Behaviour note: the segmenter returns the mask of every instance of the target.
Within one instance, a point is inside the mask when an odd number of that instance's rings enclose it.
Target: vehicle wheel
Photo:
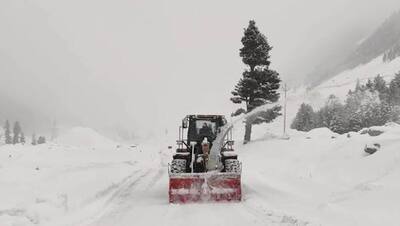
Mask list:
[[[185,173],[186,171],[186,160],[182,159],[173,159],[171,165],[171,173]]]
[[[240,169],[241,167],[239,161],[236,159],[226,159],[225,162],[225,172],[238,173],[240,173]]]

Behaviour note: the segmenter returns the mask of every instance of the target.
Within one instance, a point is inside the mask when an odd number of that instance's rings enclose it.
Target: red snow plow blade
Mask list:
[[[241,177],[240,173],[223,173],[219,172],[217,173],[194,173],[174,174],[170,174],[169,187],[169,203],[176,203],[205,202],[212,201],[218,202],[223,201],[241,201]]]

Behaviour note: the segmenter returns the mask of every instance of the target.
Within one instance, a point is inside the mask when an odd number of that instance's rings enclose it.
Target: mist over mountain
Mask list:
[[[399,55],[398,52],[400,40],[400,10],[387,18],[379,27],[375,29],[373,33],[356,42],[351,38],[340,46],[339,51],[333,51],[334,53],[328,61],[320,64],[308,75],[306,80],[312,84],[310,85],[317,85],[343,71],[352,69],[358,66],[369,62],[379,56],[385,54],[384,60],[392,60]],[[358,32],[352,32],[356,37]]]
[[[145,136],[166,131],[175,131],[176,126],[187,113],[206,113],[230,115],[234,108],[229,100],[233,87],[241,77],[245,66],[241,61],[239,54],[244,27],[253,19],[273,47],[271,54],[271,68],[279,72],[282,79],[288,86],[299,85],[307,73],[313,69],[324,72],[335,71],[338,65],[358,47],[354,44],[364,37],[395,9],[400,7],[399,0],[370,0],[367,5],[364,0],[345,0],[329,1],[311,0],[304,2],[295,0],[283,1],[256,1],[252,3],[227,1],[193,1],[124,0],[115,2],[90,0],[84,1],[75,0],[65,1],[41,0],[1,0],[0,5],[0,96],[0,125],[7,119],[14,121],[19,120],[27,135],[34,131],[38,133],[49,133],[54,120],[61,126],[77,126],[94,128],[127,137],[140,133]],[[389,59],[396,55],[396,50],[387,54]],[[313,78],[324,77],[318,72]]]

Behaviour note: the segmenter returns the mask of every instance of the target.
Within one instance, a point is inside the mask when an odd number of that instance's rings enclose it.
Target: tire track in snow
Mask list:
[[[130,175],[126,176],[122,181],[117,184],[114,189],[110,189],[112,190],[116,189],[104,203],[94,215],[92,215],[86,219],[82,220],[78,225],[93,225],[102,218],[108,215],[108,214],[112,214],[113,210],[117,208],[124,199],[124,196],[129,193],[133,192],[135,186],[137,186],[143,178],[147,176],[151,171],[151,169],[149,169],[144,172],[141,170],[137,170],[133,171]],[[138,176],[139,172],[143,172]],[[105,196],[107,195],[102,195]]]
[[[88,202],[89,203],[93,202],[107,196],[107,195],[112,194],[113,191],[118,189],[119,188],[130,179],[135,175],[139,173],[142,170],[135,170],[129,175],[121,180],[119,183],[115,184],[114,183],[108,187],[96,193]]]
[[[146,171],[139,176],[134,178],[131,178],[121,185],[117,191],[110,197],[106,203],[106,205],[109,205],[116,202],[117,199],[121,199],[118,203],[125,200],[126,196],[127,197],[133,192],[134,188],[135,187],[140,184],[141,181],[151,173],[152,169],[147,169]]]
[[[251,204],[247,202],[243,202],[243,210],[245,210],[250,214],[254,216],[257,219],[261,221],[266,225],[297,226],[303,226],[310,225],[310,223],[309,222],[300,220],[295,217],[289,215],[283,214],[277,214],[272,211],[265,208],[260,205],[256,206],[257,205],[251,205]]]
[[[88,223],[84,224],[94,226],[105,220],[110,219],[116,218],[127,213],[132,209],[137,207],[139,201],[138,197],[149,195],[151,197],[147,191],[154,190],[153,188],[159,188],[154,186],[158,181],[159,183],[160,178],[166,174],[166,170],[161,165],[158,169],[150,168],[145,171],[139,176],[134,178],[127,181],[119,187],[117,191],[113,193],[112,197],[110,197],[104,207],[103,211],[95,217]]]
[[[162,177],[166,174],[167,170],[163,168],[159,168],[157,172],[153,177],[149,183],[146,187],[146,190],[148,190],[152,188],[157,182],[159,182]]]

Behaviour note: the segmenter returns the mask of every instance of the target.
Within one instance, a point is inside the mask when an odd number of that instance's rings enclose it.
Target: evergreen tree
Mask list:
[[[365,91],[366,89],[365,85],[361,85],[360,81],[358,80],[360,79],[357,79],[356,88],[355,86],[355,91],[353,92],[361,91]]]
[[[386,101],[381,101],[379,97],[379,93],[375,91],[376,92],[371,92],[368,90],[358,90],[349,95],[346,100],[346,113],[348,120],[348,131],[355,131],[372,126],[382,125],[386,123],[391,117],[391,108]]]
[[[389,88],[389,102],[391,105],[392,106],[396,106],[394,105],[400,106],[400,72],[396,74],[394,78],[390,83]]]
[[[347,124],[346,120],[345,109],[343,105],[337,97],[333,95],[330,95],[324,107],[320,109],[320,114],[319,114],[322,120],[322,126],[328,128],[334,132],[339,133],[341,134],[346,132],[347,130]]]
[[[298,112],[297,112],[296,116],[291,125],[291,128],[294,129],[301,131],[310,131],[311,129],[315,128],[315,121],[314,121],[316,117],[315,113],[313,109],[310,105],[303,103],[302,103],[300,107]]]
[[[375,113],[374,116],[375,114],[374,124],[377,125],[383,125],[388,122],[390,121],[397,120],[393,116],[394,109],[385,101],[383,102],[382,102],[374,109]]]
[[[37,143],[38,144],[42,144],[46,143],[46,138],[43,136],[39,136]]]
[[[12,144],[12,138],[10,132],[11,134],[10,129],[10,125],[8,120],[6,120],[4,128],[5,132],[5,143],[8,144]]]
[[[373,84],[373,88],[371,91],[371,92],[375,91],[378,92],[379,96],[379,98],[381,101],[388,102],[389,90],[389,89],[386,84],[386,82],[383,78],[382,76],[378,75],[374,78]]]
[[[366,86],[367,90],[371,91],[372,93],[374,90],[374,84],[369,78],[368,80],[365,86]]]
[[[19,139],[19,138],[21,131],[21,127],[18,121],[17,120],[14,124],[13,131],[13,144],[16,144],[20,142]]]
[[[266,37],[260,33],[254,21],[250,21],[248,27],[244,30],[244,35],[241,41],[243,46],[240,50],[240,55],[244,64],[250,67],[243,72],[243,76],[235,87],[232,96],[231,101],[236,104],[245,104],[245,109],[242,108],[236,111],[236,113],[247,113],[262,105],[276,102],[279,98],[279,93],[277,92],[280,86],[280,80],[279,75],[276,71],[269,69],[270,62],[269,59],[270,57],[269,52],[272,48],[268,43]],[[245,119],[245,132],[244,143],[251,141],[251,130],[253,124],[267,123],[270,122],[278,116],[281,109],[279,105],[268,110],[260,112]]]
[[[381,102],[379,99],[379,94],[375,92],[376,93],[372,93],[368,92],[370,93],[365,93],[365,95],[361,105],[362,118],[363,122],[362,124],[363,128],[367,128],[367,127],[384,125],[389,119],[390,117],[390,112],[389,114],[390,109],[386,103],[385,101]]]
[[[23,132],[21,132],[20,141],[20,143],[25,144],[25,137]]]
[[[33,145],[37,145],[36,134],[34,133],[33,132],[32,137],[31,144]]]
[[[389,104],[390,110],[390,119],[388,120],[395,122],[400,123],[400,106],[390,106]]]
[[[360,108],[362,102],[363,94],[364,96],[363,91],[360,90],[362,89],[357,89],[358,86],[356,84],[356,90],[348,93],[345,103],[345,107],[346,115],[348,123],[348,131],[358,131],[363,128],[362,121],[362,113]]]

